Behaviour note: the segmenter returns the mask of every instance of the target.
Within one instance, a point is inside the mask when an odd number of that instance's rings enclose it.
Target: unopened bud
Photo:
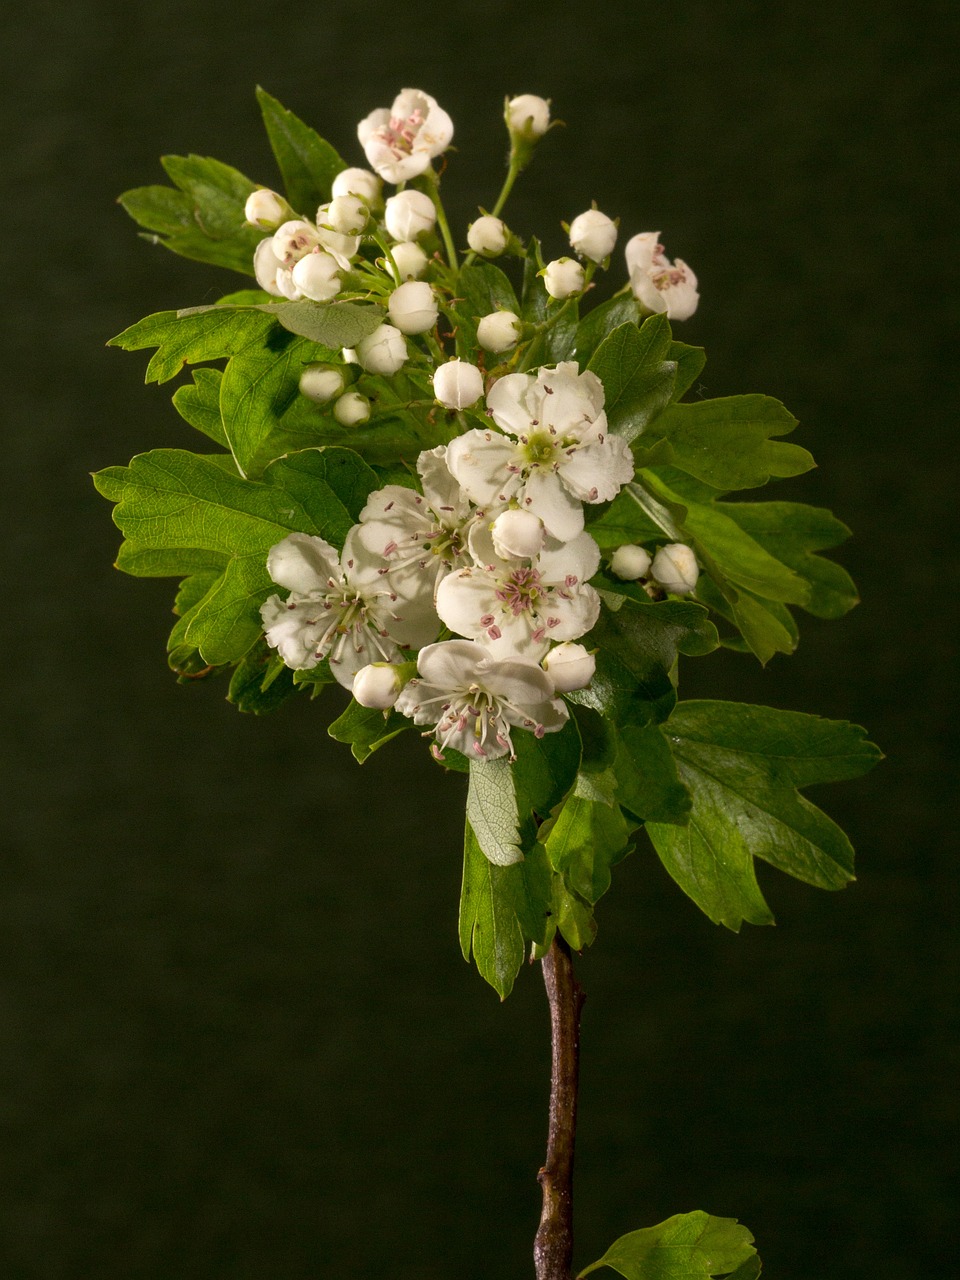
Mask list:
[[[542,273],[547,293],[556,300],[563,300],[582,292],[585,281],[585,273],[582,265],[570,257],[563,257],[549,262]]]
[[[370,664],[362,668],[355,675],[352,688],[353,697],[362,707],[385,710],[393,707],[406,681],[402,679],[398,666],[388,663],[380,662]]]
[[[572,642],[564,642],[552,649],[543,659],[542,667],[552,677],[556,693],[564,693],[584,688],[590,681],[595,673],[596,664],[595,657],[582,645]]]
[[[666,590],[674,594],[688,594],[695,589],[699,575],[699,569],[693,549],[684,544],[667,544],[657,551],[652,562],[651,575]]]
[[[247,222],[263,230],[274,231],[289,217],[291,210],[286,201],[274,191],[266,188],[261,188],[251,193],[245,202],[245,217]]]
[[[341,281],[337,262],[331,255],[319,249],[315,249],[297,261],[292,270],[292,280],[304,296],[314,301],[321,302],[334,298],[341,288]]]
[[[618,548],[611,559],[610,566],[611,572],[617,577],[626,581],[633,581],[647,576],[652,562],[650,554],[641,546],[633,544],[625,544]]]
[[[481,318],[477,328],[477,336],[480,346],[486,350],[495,354],[500,354],[513,349],[517,344],[521,335],[521,322],[519,317],[511,311],[505,310],[491,313]]]
[[[508,509],[500,514],[494,521],[491,529],[494,547],[497,555],[504,559],[515,558],[534,559],[543,548],[545,536],[544,526],[539,518],[531,512],[523,509]]]
[[[413,189],[407,189],[389,198],[386,203],[384,219],[387,230],[391,237],[398,241],[416,240],[419,236],[433,230],[436,222],[436,210],[430,197],[424,193]]]
[[[368,420],[370,416],[370,403],[368,399],[356,391],[349,391],[337,399],[333,409],[334,418],[343,426],[353,426],[358,425]]]
[[[347,194],[335,197],[326,208],[326,222],[332,230],[342,235],[353,236],[363,232],[369,222],[369,209],[365,201],[356,196]]]
[[[456,358],[440,365],[433,376],[433,386],[437,400],[446,407],[459,410],[473,405],[483,394],[483,377],[479,367]]]
[[[484,215],[469,225],[467,238],[469,247],[473,252],[489,257],[496,257],[503,253],[510,241],[510,231],[501,219],[490,215]]]
[[[589,209],[576,217],[570,225],[569,236],[571,246],[580,256],[599,264],[609,257],[616,243],[618,229],[615,222],[597,209]]]
[[[329,365],[317,364],[304,367],[299,380],[299,391],[306,397],[319,404],[325,404],[341,394],[344,388],[345,381],[341,371]]]
[[[291,276],[289,270],[284,267],[274,250],[272,237],[268,237],[260,241],[255,250],[253,262],[254,272],[258,285],[267,292],[275,296],[287,296],[279,281],[279,276],[281,272],[287,277]]]
[[[356,350],[358,361],[363,369],[367,372],[384,375],[390,375],[397,372],[407,360],[408,353],[405,338],[399,329],[389,324],[381,324],[378,328],[357,343]]]
[[[371,171],[360,168],[349,168],[340,172],[335,178],[332,185],[332,197],[335,199],[342,196],[351,195],[361,199],[371,206],[377,205],[381,198],[383,184],[381,179]]]
[[[438,303],[430,283],[419,281],[409,281],[400,285],[390,296],[387,309],[389,318],[393,325],[404,334],[414,335],[426,332],[433,328],[438,319]]]
[[[537,139],[545,134],[550,125],[550,101],[531,94],[522,94],[506,101],[505,118],[509,131],[529,140]]]
[[[421,247],[414,241],[404,241],[394,245],[391,250],[392,257],[399,275],[398,283],[408,280],[418,279],[426,269],[429,261],[427,255]]]

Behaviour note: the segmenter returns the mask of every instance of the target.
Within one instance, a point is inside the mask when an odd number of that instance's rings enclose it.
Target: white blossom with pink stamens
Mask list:
[[[434,157],[442,153],[451,143],[454,130],[450,117],[437,103],[433,97],[417,89],[403,89],[390,107],[375,110],[358,124],[358,136],[369,164],[384,180],[395,184],[412,179],[425,171]]]
[[[625,247],[625,257],[632,293],[649,313],[665,313],[670,320],[686,320],[697,310],[699,299],[696,274],[684,261],[678,258],[672,262],[665,256],[664,246],[659,242],[660,232],[646,232],[634,236]]]

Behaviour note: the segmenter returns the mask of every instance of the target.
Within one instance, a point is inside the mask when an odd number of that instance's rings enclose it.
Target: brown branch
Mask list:
[[[552,1063],[548,1139],[546,1160],[538,1175],[543,1197],[541,1220],[534,1242],[534,1257],[537,1280],[570,1280],[573,1248],[573,1206],[572,1191],[579,1064],[579,1023],[585,996],[574,975],[571,951],[558,933],[541,964],[551,1013]]]

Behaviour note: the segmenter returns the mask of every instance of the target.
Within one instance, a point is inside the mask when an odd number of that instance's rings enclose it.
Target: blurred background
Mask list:
[[[813,794],[851,832],[861,879],[837,896],[759,870],[779,927],[733,935],[712,926],[674,886],[646,846],[618,868],[596,946],[578,965],[586,990],[577,1216],[579,1266],[624,1232],[697,1207],[745,1221],[777,1280],[946,1280],[956,1274],[958,979],[955,768],[957,485],[948,465],[956,433],[956,278],[948,276],[957,216],[950,204],[955,7],[926,0],[857,7],[726,2],[422,6],[264,4],[37,0],[6,23],[3,43],[5,540],[10,589],[4,621],[4,851],[0,865],[0,1275],[11,1280],[305,1280],[319,1277],[457,1280],[530,1276],[548,1093],[548,1022],[539,973],[525,972],[504,1006],[457,952],[462,794],[410,734],[359,768],[324,732],[333,707],[301,701],[264,720],[244,719],[224,701],[224,683],[179,688],[164,664],[173,584],[128,579],[110,568],[120,538],[86,474],[150,447],[195,443],[162,389],[142,387],[146,356],[104,349],[105,340],[148,312],[212,301],[240,279],[148,246],[113,200],[124,189],[161,180],[161,152],[214,154],[268,185],[277,179],[252,92],[258,81],[360,164],[355,122],[410,83],[436,95],[458,130],[443,191],[456,226],[496,197],[504,154],[502,95],[528,91],[548,96],[568,128],[550,134],[506,211],[519,233],[544,233],[551,256],[565,247],[560,225],[596,199],[628,235],[655,227],[701,277],[702,306],[678,336],[706,346],[705,395],[762,390],[786,401],[821,469],[768,493],[833,507],[856,533],[839,555],[861,585],[864,605],[838,624],[803,618],[800,651],[764,669],[733,654],[685,664],[683,693],[757,701],[866,723],[889,758],[871,777]]]

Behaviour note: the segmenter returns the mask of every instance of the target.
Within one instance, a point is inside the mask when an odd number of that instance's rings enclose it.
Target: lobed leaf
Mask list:
[[[258,86],[256,92],[268,138],[285,185],[287,198],[291,206],[301,214],[312,219],[319,205],[330,200],[332,181],[347,165],[333,147],[265,90]]]
[[[341,742],[350,744],[352,753],[359,763],[364,763],[368,757],[413,724],[409,719],[392,710],[386,711],[363,707],[353,699],[346,710],[328,728],[329,736]]]
[[[647,318],[639,330],[635,323],[622,324],[607,336],[593,354],[587,367],[603,381],[605,393],[605,411],[610,429],[631,443],[652,424],[669,405],[673,396],[677,367],[667,356],[671,342],[670,325],[664,314]]]

